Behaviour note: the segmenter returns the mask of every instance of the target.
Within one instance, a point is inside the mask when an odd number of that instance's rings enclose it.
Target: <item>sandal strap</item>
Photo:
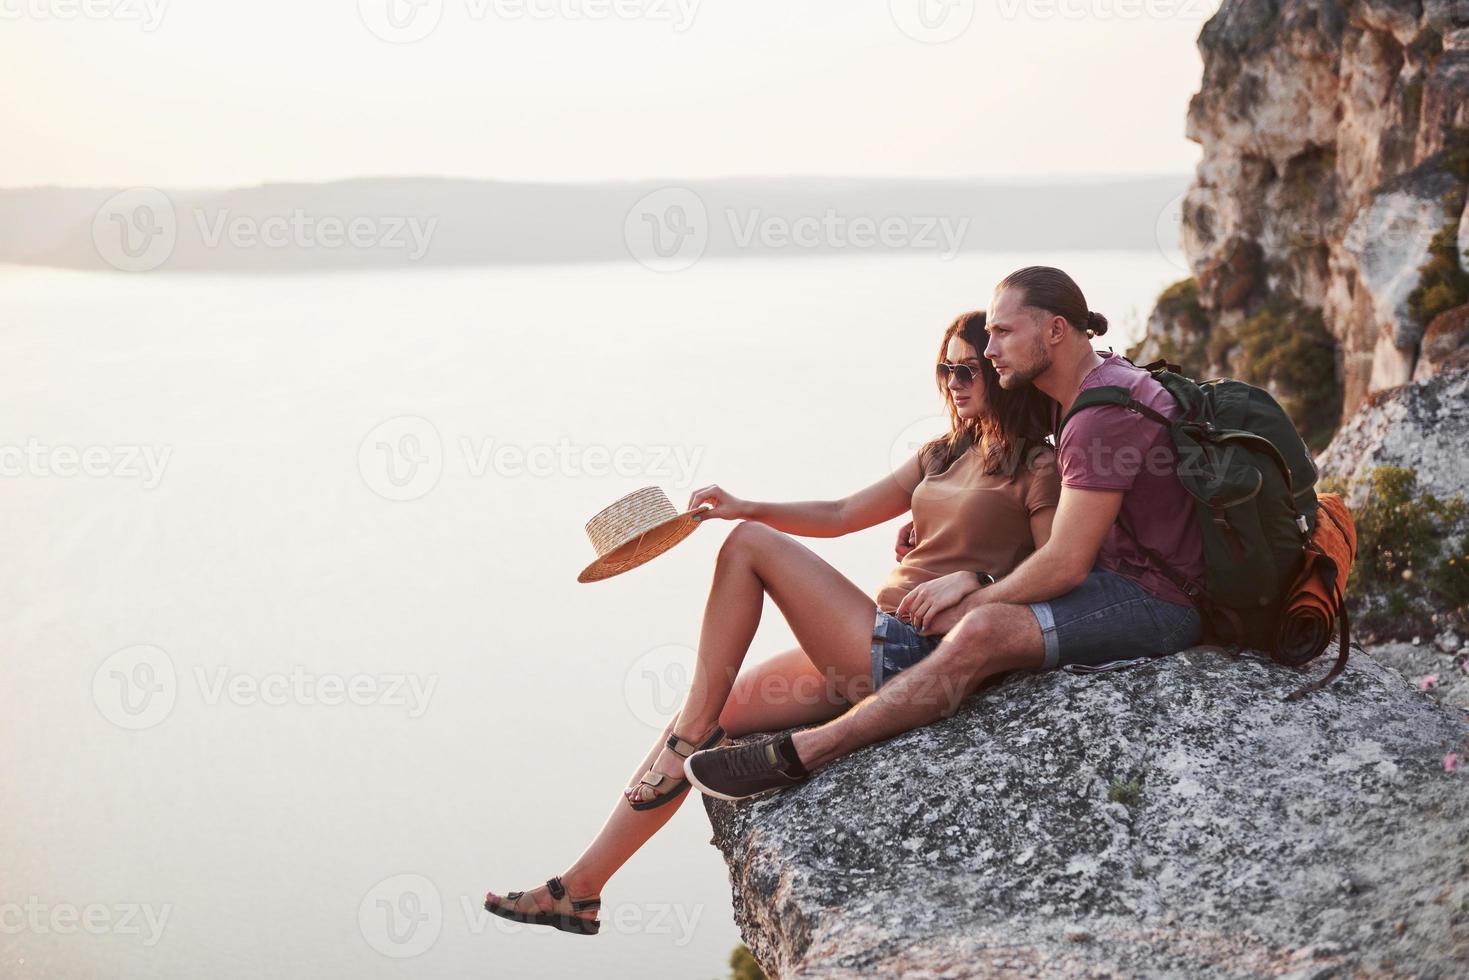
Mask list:
[[[690,741],[672,733],[666,743],[666,747],[682,758],[687,758],[704,746]],[[715,742],[724,737],[724,730],[717,725],[704,744]]]
[[[686,758],[699,748],[694,743],[682,738],[676,734],[671,734],[666,743],[666,747],[673,751],[677,755]]]
[[[553,898],[559,901],[567,898],[567,893],[559,876],[555,876],[547,880],[547,886]],[[590,909],[599,909],[601,904],[599,895],[587,899],[571,900],[570,903],[573,911],[580,911]]]

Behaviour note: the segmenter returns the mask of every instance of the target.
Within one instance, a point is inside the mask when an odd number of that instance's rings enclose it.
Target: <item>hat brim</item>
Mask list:
[[[655,525],[589,564],[577,577],[578,582],[587,583],[612,577],[637,567],[668,550],[692,533],[701,521],[694,517],[710,508],[698,507]]]

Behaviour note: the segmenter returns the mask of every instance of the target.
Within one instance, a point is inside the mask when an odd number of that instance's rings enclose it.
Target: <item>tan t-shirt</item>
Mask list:
[[[980,453],[971,447],[942,473],[926,475],[912,494],[911,509],[917,545],[903,557],[874,597],[879,608],[892,614],[906,594],[921,583],[961,570],[984,570],[999,579],[1010,572],[1035,550],[1029,519],[1040,510],[1057,506],[1061,485],[1052,448],[1042,445],[1025,451],[1011,473],[980,473]]]

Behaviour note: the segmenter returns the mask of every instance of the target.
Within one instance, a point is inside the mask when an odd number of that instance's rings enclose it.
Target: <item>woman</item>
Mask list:
[[[994,367],[980,355],[987,343],[984,312],[964,313],[944,332],[936,378],[950,418],[950,433],[925,445],[893,474],[842,500],[792,503],[746,502],[713,485],[693,493],[689,508],[712,505],[700,518],[742,519],[721,547],[702,624],[693,682],[683,706],[645,759],[595,840],[568,870],[530,892],[487,893],[485,908],[504,917],[586,934],[598,931],[599,891],[617,870],[670,818],[687,794],[682,763],[693,751],[718,744],[724,737],[817,724],[835,717],[935,649],[942,635],[926,631],[934,618],[982,585],[983,573],[1003,577],[1049,538],[1060,485],[1049,447],[1045,446],[1050,402],[1030,385],[1012,392],[1002,388]],[[873,599],[790,535],[832,538],[881,524],[911,510],[914,521],[899,533],[899,562]],[[800,645],[739,674],[768,593],[785,615]],[[918,540],[910,549],[910,527]]]

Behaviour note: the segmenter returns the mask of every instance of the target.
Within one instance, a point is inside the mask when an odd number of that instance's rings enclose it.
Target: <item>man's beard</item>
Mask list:
[[[1030,384],[1037,377],[1051,367],[1052,361],[1049,351],[1037,336],[1032,352],[1032,361],[1023,370],[1012,365],[1008,378],[1002,381],[1002,387],[1008,390],[1022,388]]]

